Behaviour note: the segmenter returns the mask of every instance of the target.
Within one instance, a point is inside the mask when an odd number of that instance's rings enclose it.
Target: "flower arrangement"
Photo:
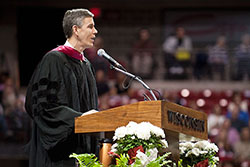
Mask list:
[[[163,149],[168,147],[168,143],[165,139],[164,131],[160,128],[153,125],[148,122],[144,122],[138,123],[130,121],[128,125],[117,128],[113,137],[114,143],[111,148],[110,155],[115,157],[116,161],[116,165],[111,165],[117,167],[159,167],[163,166],[166,167],[175,166],[177,165],[168,158],[171,153],[159,154]],[[216,166],[219,161],[219,158],[215,156],[218,151],[218,147],[214,144],[204,140],[203,141],[193,142],[182,142],[179,144],[180,154],[180,158],[178,163],[178,167],[205,167],[209,166],[212,167]],[[80,154],[78,155],[73,153],[69,156],[77,159],[80,167],[102,167],[102,165],[97,159],[94,154]]]
[[[180,159],[178,163],[178,166],[182,167],[187,166],[187,167],[198,166],[196,167],[200,166],[204,167],[205,166],[209,166],[213,167],[217,165],[219,161],[219,158],[214,155],[216,155],[218,151],[218,147],[213,143],[210,143],[209,141],[201,140],[203,141],[193,142],[182,142],[179,144],[180,154]]]
[[[165,139],[165,135],[164,131],[160,128],[155,126],[148,122],[142,122],[138,124],[134,122],[129,122],[128,126],[123,126],[116,129],[115,134],[113,138],[115,144],[112,145],[111,149],[110,154],[117,157],[116,160],[117,166],[143,166],[147,167],[154,166],[163,166],[163,165],[167,166],[173,162],[170,160],[166,160],[170,153],[167,153],[161,156],[158,156],[160,150],[168,147],[168,143]]]

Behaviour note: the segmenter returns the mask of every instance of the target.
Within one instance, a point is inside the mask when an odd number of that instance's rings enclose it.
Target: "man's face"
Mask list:
[[[92,17],[86,17],[83,21],[82,27],[78,27],[77,30],[78,28],[78,42],[80,42],[80,46],[84,48],[84,49],[87,48],[92,47],[94,43],[95,37],[96,37],[97,31],[95,27],[94,21]]]
[[[182,38],[185,36],[185,32],[184,28],[180,27],[178,29],[177,27],[176,35],[177,33],[177,37]]]

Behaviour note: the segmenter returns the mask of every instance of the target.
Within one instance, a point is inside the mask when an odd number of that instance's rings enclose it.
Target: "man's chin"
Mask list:
[[[91,48],[95,45],[93,44],[91,44],[86,47],[87,48]]]

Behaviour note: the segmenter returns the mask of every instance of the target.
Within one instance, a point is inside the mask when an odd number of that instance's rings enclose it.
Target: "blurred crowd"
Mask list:
[[[0,74],[0,141],[7,141],[22,142],[26,142],[29,137],[29,132],[31,127],[30,124],[30,119],[29,119],[24,107],[25,97],[25,95],[21,93],[17,89],[12,79],[7,72],[4,72]]]
[[[133,73],[145,79],[154,79],[156,73],[154,73],[159,67],[159,63],[163,63],[164,71],[164,75],[163,79],[175,79],[173,80],[182,79],[193,79],[200,80],[204,79],[211,80],[249,80],[250,70],[250,38],[249,34],[244,34],[241,38],[241,42],[237,45],[229,47],[226,36],[221,35],[216,38],[214,42],[205,46],[197,46],[193,44],[192,39],[188,35],[183,27],[177,27],[175,32],[167,36],[160,48],[156,46],[156,42],[152,40],[150,30],[146,28],[142,28],[138,33],[138,37],[132,45],[129,60],[130,67],[129,68]],[[162,59],[162,62],[157,61],[159,54]]]

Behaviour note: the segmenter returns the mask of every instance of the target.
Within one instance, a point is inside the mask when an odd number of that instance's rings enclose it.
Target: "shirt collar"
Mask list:
[[[69,42],[67,39],[64,45],[65,46],[67,46],[73,48],[75,50],[76,50]],[[84,53],[83,52],[79,52],[81,53],[83,57],[82,56],[82,60],[85,60]]]

